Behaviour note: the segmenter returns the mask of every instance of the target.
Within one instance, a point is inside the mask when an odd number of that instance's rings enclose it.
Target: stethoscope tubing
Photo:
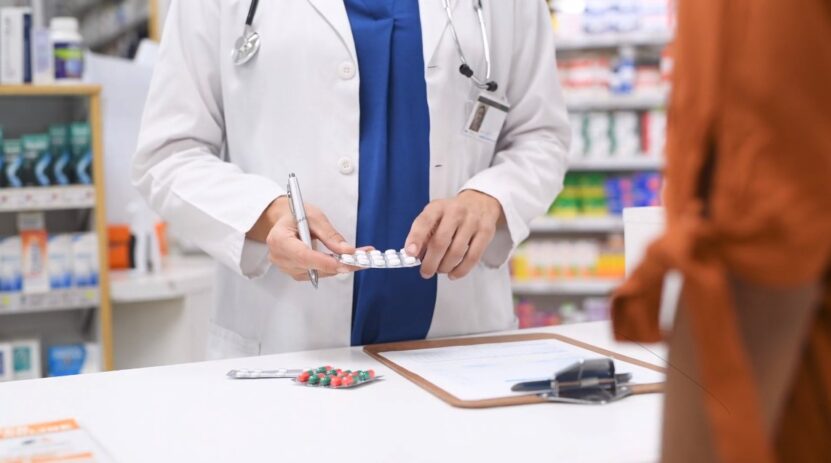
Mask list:
[[[259,0],[252,0],[250,5],[245,24],[246,26],[251,27],[257,11]]]
[[[471,79],[475,86],[481,89],[485,89],[492,92],[497,89],[497,83],[491,79],[492,67],[491,53],[489,39],[484,19],[482,1],[480,0],[473,0],[473,6],[476,12],[485,58],[485,63],[486,67],[484,80],[478,78],[475,73],[469,65],[464,52],[454,24],[452,11],[449,0],[442,0],[448,23],[461,63],[459,70],[461,74]],[[245,24],[245,32],[242,38],[256,34],[253,28],[253,22],[258,8],[259,0],[252,0],[250,4]],[[248,59],[242,60],[237,63],[239,65],[245,64],[250,58],[250,54]],[[256,48],[251,54],[257,53]],[[236,50],[238,54],[243,50]]]

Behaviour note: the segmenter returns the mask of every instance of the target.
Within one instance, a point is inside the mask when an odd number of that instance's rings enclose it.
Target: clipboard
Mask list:
[[[526,395],[476,400],[462,400],[417,374],[381,355],[386,352],[407,351],[436,348],[542,340],[557,340],[613,359],[622,361],[661,373],[667,373],[665,368],[594,346],[577,340],[553,333],[529,333],[524,334],[489,336],[435,340],[410,341],[370,345],[364,346],[363,351],[370,356],[452,406],[462,408],[485,408],[546,403],[550,403],[537,395]],[[632,384],[632,394],[656,393],[663,392],[664,383]]]

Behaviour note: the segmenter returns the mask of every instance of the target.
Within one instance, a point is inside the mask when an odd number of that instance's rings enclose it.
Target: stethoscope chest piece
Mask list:
[[[231,53],[232,62],[237,66],[241,66],[249,62],[259,51],[261,44],[260,36],[253,26],[253,22],[257,9],[259,0],[252,0],[250,4],[243,33],[236,41],[233,49]]]
[[[234,48],[232,51],[231,56],[234,64],[238,66],[244,65],[252,59],[258,52],[260,48],[261,42],[259,33],[254,30],[251,26],[247,25],[246,26],[242,35],[236,40]]]

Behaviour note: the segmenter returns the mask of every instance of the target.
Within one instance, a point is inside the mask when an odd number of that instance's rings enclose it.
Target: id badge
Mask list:
[[[507,116],[510,106],[504,99],[501,99],[489,93],[481,92],[477,97],[472,110],[468,118],[464,129],[464,133],[480,140],[495,143],[499,136]]]

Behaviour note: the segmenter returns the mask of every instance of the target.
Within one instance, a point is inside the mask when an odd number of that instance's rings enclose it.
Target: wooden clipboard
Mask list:
[[[524,334],[433,340],[411,341],[370,345],[364,346],[363,351],[380,362],[444,401],[453,406],[463,408],[485,408],[529,404],[550,403],[537,395],[509,396],[501,398],[474,400],[462,400],[437,386],[421,376],[410,371],[383,356],[383,352],[407,351],[434,348],[504,343],[527,341],[552,339],[576,346],[616,360],[622,361],[659,372],[666,373],[664,368],[563,336],[551,333],[531,333]],[[662,392],[664,383],[634,384],[632,390],[633,394],[641,394]]]

